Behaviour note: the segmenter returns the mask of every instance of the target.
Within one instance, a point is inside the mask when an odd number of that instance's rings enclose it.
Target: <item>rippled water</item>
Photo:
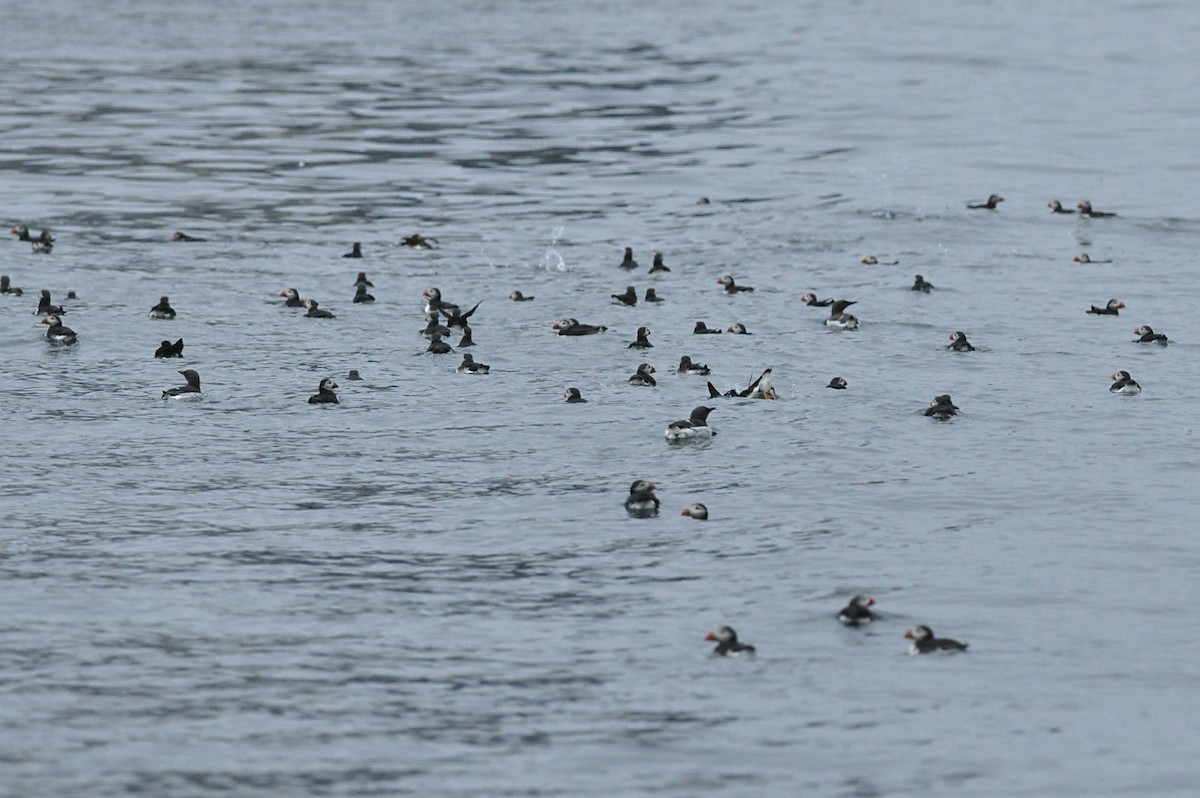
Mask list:
[[[585,3],[399,3],[52,3],[5,9],[0,197],[8,220],[58,235],[49,256],[9,240],[0,263],[26,296],[0,296],[4,389],[0,494],[0,793],[7,795],[1189,795],[1195,791],[1198,694],[1195,523],[1199,215],[1195,212],[1198,18],[1186,3]],[[706,399],[705,378],[674,375],[680,354],[711,365],[719,388],[740,387],[771,365],[781,401],[714,400],[712,443],[668,448],[662,428]],[[475,304],[475,358],[493,366],[486,378],[454,374],[459,355],[424,355],[420,291],[434,284],[453,302]],[[78,346],[50,348],[32,311],[42,287],[65,303]],[[902,631],[919,622],[972,645],[966,656],[908,658]],[[860,331],[828,331],[798,294],[855,298]],[[704,632],[727,623],[760,649],[756,660],[708,658]],[[857,592],[875,594],[884,618],[867,631],[841,629],[832,615]],[[634,478],[658,482],[661,516],[631,520],[620,506]],[[191,404],[161,401],[182,367],[200,371],[205,399]],[[277,292],[294,286],[339,316],[326,323],[282,307]],[[610,327],[599,337],[558,338],[549,326],[564,315]],[[659,306],[613,307],[608,297],[630,283],[666,298]],[[946,424],[920,415],[931,396],[949,391],[964,413]],[[1050,198],[1119,212],[1114,220],[1049,214]],[[1110,396],[1108,374],[1127,368],[1146,390],[1138,397]],[[695,320],[749,326],[751,337],[690,335]],[[340,379],[339,407],[306,404],[323,376]],[[374,280],[375,306],[350,304],[358,269]],[[625,383],[643,358],[659,367],[655,390]],[[757,292],[725,298],[714,279],[728,271]],[[159,340],[183,336],[184,360],[153,360]],[[1140,323],[1171,336],[1168,348],[1131,343]],[[1115,295],[1129,306],[1117,319],[1083,313]],[[180,313],[172,323],[145,316],[163,293]],[[944,351],[953,329],[966,330],[978,352]],[[644,324],[656,346],[646,357],[625,348]],[[397,245],[415,231],[440,239],[432,252]],[[995,213],[963,208],[995,191],[1007,198]],[[707,524],[677,515],[695,500],[711,508]],[[616,267],[628,245],[643,264],[633,275]],[[907,290],[918,271],[938,287],[928,296]],[[566,386],[580,386],[589,404],[562,403]],[[673,271],[646,276],[655,249]],[[176,229],[208,241],[167,244]],[[1080,251],[1114,264],[1074,265]],[[366,259],[340,258],[358,240]]]

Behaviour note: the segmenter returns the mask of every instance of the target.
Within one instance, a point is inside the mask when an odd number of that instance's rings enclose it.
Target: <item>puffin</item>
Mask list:
[[[336,318],[332,312],[319,309],[317,300],[307,299],[302,304],[308,309],[305,315],[306,318],[332,319]]]
[[[718,328],[709,328],[704,321],[697,321],[693,330],[693,334],[720,334],[724,331]]]
[[[644,301],[650,303],[657,303],[665,301],[657,295],[656,291],[653,287],[649,287],[645,290]]]
[[[827,307],[832,305],[835,300],[831,298],[823,299],[818,299],[814,293],[805,293],[799,297],[800,301],[804,302],[806,305],[816,307]]]
[[[638,299],[637,294],[634,286],[629,285],[622,294],[611,294],[613,304],[621,304],[627,306],[636,306]]]
[[[692,410],[689,418],[672,422],[666,427],[665,435],[667,442],[679,442],[691,440],[701,440],[711,438],[716,434],[707,423],[707,417],[714,407],[698,406]]]
[[[869,608],[876,603],[873,597],[864,595],[856,595],[849,601],[848,605],[838,613],[837,620],[848,626],[858,626],[862,624],[873,622],[876,618]]]
[[[702,503],[696,503],[684,508],[681,512],[681,516],[686,516],[698,520],[708,520],[708,508]]]
[[[48,253],[52,251],[55,238],[49,230],[44,230],[36,237],[31,237],[27,226],[23,225],[19,225],[11,228],[10,232],[18,237],[18,240],[31,243],[32,249],[35,253]]]
[[[513,301],[520,302],[532,301],[536,298],[532,296],[525,296],[521,291],[517,290],[509,293],[509,299]]]
[[[77,342],[77,334],[69,328],[63,325],[58,315],[54,314],[48,314],[43,317],[41,323],[49,325],[45,335],[48,342],[62,344],[72,344]]]
[[[927,654],[940,651],[955,652],[967,651],[968,645],[949,638],[936,638],[930,626],[920,625],[906,631],[904,637],[913,641],[909,654]]]
[[[356,292],[352,301],[354,304],[373,303],[375,302],[375,297],[366,291],[369,283],[358,283],[356,286]]]
[[[368,278],[366,272],[359,271],[354,284],[357,287],[361,285],[368,287],[374,287],[374,284]]]
[[[443,308],[455,311],[459,310],[459,306],[452,303],[443,302],[440,290],[436,287],[431,287],[422,292],[422,296],[426,298],[427,302],[425,309],[425,313],[436,313],[443,312]]]
[[[168,358],[183,357],[182,353],[184,345],[183,339],[181,338],[172,344],[169,340],[163,340],[153,356],[156,358]]]
[[[51,299],[51,294],[49,290],[43,289],[39,291],[39,303],[34,315],[46,315],[51,314],[59,316],[66,314],[65,310],[60,306],[53,305]]]
[[[726,397],[731,398],[749,398],[778,399],[778,394],[771,383],[770,376],[773,368],[768,368],[744,390],[732,389],[722,394],[711,382],[707,383],[710,398]]]
[[[564,399],[566,403],[586,403],[588,400],[582,397],[580,390],[575,387],[569,387],[564,394]]]
[[[914,282],[910,290],[920,292],[929,293],[934,288],[933,284],[926,281],[921,274],[916,274],[914,280]]]
[[[652,265],[649,272],[651,274],[659,272],[670,272],[670,269],[663,264],[663,254],[655,251]]]
[[[1114,298],[1109,300],[1103,308],[1092,305],[1086,313],[1094,315],[1119,315],[1119,309],[1127,307],[1125,303],[1118,299]]]
[[[736,323],[729,326],[726,330],[727,333],[745,335],[751,335],[744,324],[740,323]]]
[[[935,397],[924,411],[924,415],[928,417],[933,417],[943,421],[957,414],[959,408],[954,404],[949,394],[943,394]]]
[[[731,295],[743,292],[752,292],[755,290],[753,287],[736,285],[732,276],[727,274],[717,278],[716,282],[724,286],[724,294]]]
[[[648,517],[657,515],[659,510],[660,502],[653,492],[657,486],[654,482],[642,479],[634,481],[630,488],[629,494],[624,503],[625,508],[632,517]]]
[[[176,316],[176,311],[170,307],[168,296],[162,296],[158,304],[151,308],[149,312],[149,317],[153,319],[168,320],[173,320]]]
[[[487,374],[490,370],[490,366],[486,364],[475,362],[471,353],[464,353],[462,362],[456,369],[456,373],[483,374]]]
[[[362,246],[360,242],[353,242],[351,251],[342,255],[343,258],[363,258],[362,250]]]
[[[175,231],[170,238],[170,242],[180,243],[201,242],[205,242],[206,239],[189,235],[181,231]]]
[[[949,336],[950,344],[945,348],[958,352],[966,352],[975,351],[975,347],[969,343],[965,334],[960,331],[953,331]]]
[[[879,261],[876,256],[871,255],[863,257],[860,261],[860,264],[865,265],[899,265],[899,260],[887,261]]]
[[[1135,395],[1141,393],[1141,388],[1139,384],[1133,380],[1129,372],[1122,370],[1112,374],[1111,377],[1113,381],[1109,389],[1112,393],[1124,395]]]
[[[657,371],[653,366],[647,363],[641,363],[638,367],[636,372],[628,380],[629,384],[637,386],[654,387],[657,385],[655,378],[650,376]]]
[[[555,323],[552,328],[558,331],[557,334],[561,336],[580,336],[600,333],[606,331],[608,327],[601,325],[590,325],[582,324],[573,318],[564,318]]]
[[[705,640],[719,643],[711,654],[718,656],[754,655],[756,651],[755,646],[739,642],[737,635],[734,629],[728,626],[723,626],[718,629],[707,633]]]
[[[706,365],[693,362],[689,355],[682,355],[677,370],[677,374],[690,374],[707,375],[711,374],[711,369]]]
[[[200,398],[201,394],[200,383],[200,375],[194,370],[189,369],[178,372],[186,379],[186,385],[162,391],[162,399],[193,399]]]
[[[1167,336],[1163,334],[1154,332],[1150,326],[1146,325],[1142,325],[1134,330],[1133,334],[1139,336],[1135,342],[1144,343],[1157,343],[1165,346],[1168,342]]]
[[[1068,209],[1063,207],[1060,201],[1056,200],[1052,200],[1048,203],[1048,207],[1054,214],[1075,214],[1075,209]]]
[[[472,335],[472,329],[468,326],[464,326],[461,338],[456,347],[460,349],[467,347],[474,346]]]
[[[319,381],[318,393],[310,396],[308,399],[308,404],[338,404],[339,400],[333,390],[340,386],[330,378],[325,378]]]
[[[347,379],[350,381],[360,381],[363,379],[357,369],[350,369],[348,373]]]
[[[848,384],[845,378],[839,377],[833,377],[826,387],[831,389],[840,390],[844,390],[848,388]]]
[[[467,320],[476,312],[482,300],[468,311],[460,313],[458,306],[442,305],[440,309],[441,313],[446,316],[446,325],[451,328],[467,326]]]
[[[280,292],[279,296],[286,298],[284,305],[287,307],[300,307],[304,306],[304,301],[300,297],[297,290],[294,288],[289,288]]]
[[[1074,257],[1073,261],[1077,263],[1086,264],[1112,264],[1114,261],[1110,259],[1099,260],[1090,258],[1090,256],[1086,253],[1080,253]]]
[[[653,348],[653,344],[649,340],[650,328],[643,326],[638,328],[635,341],[629,344],[626,348],[643,350]]]
[[[407,236],[400,241],[401,245],[413,248],[424,249],[433,249],[437,246],[438,242],[437,238],[423,236],[419,234],[413,234]]]
[[[1078,203],[1077,207],[1081,215],[1091,218],[1115,217],[1118,214],[1111,212],[1094,211],[1091,202],[1086,200]]]
[[[439,334],[447,338],[451,333],[450,328],[441,324],[438,315],[434,313],[426,313],[424,317],[427,323],[422,332],[426,337],[430,337],[435,334]]]
[[[14,296],[20,296],[24,293],[22,289],[18,287],[12,286],[9,275],[0,275],[0,294],[10,294]]]
[[[619,266],[624,269],[634,269],[638,268],[638,264],[633,255],[632,247],[625,247],[623,259]]]
[[[995,210],[1000,202],[1005,201],[1002,196],[995,194],[991,194],[985,202],[981,203],[968,203],[966,208],[973,209],[982,209]]]
[[[450,345],[443,341],[440,333],[436,332],[432,334],[432,339],[426,351],[430,353],[439,354],[443,354],[450,353],[454,351]]]

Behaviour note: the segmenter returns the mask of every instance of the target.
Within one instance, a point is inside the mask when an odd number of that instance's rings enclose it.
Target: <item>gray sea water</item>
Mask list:
[[[26,295],[0,297],[0,794],[7,796],[1194,795],[1200,782],[1200,635],[1196,524],[1200,210],[1196,207],[1200,14],[1180,2],[603,2],[75,2],[6,5],[0,29],[0,206],[5,223],[55,231],[52,254],[0,241],[0,268]],[[705,378],[673,373],[681,354],[710,365],[722,391],[773,367],[780,401],[713,400],[711,443],[670,448],[662,430],[706,399]],[[425,355],[421,291],[431,286],[469,306],[484,377],[455,374],[460,355]],[[65,305],[78,345],[50,347],[32,312],[43,287]],[[920,622],[971,645],[965,656],[908,657],[903,631]],[[853,298],[859,331],[830,331],[799,294]],[[726,623],[759,648],[756,659],[711,658],[705,632]],[[882,620],[866,630],[843,629],[832,617],[855,592],[875,595]],[[657,482],[661,515],[632,520],[621,503],[635,478]],[[190,404],[159,399],[184,367],[200,371],[205,398]],[[289,286],[338,315],[320,322],[279,304]],[[624,309],[608,299],[627,285],[656,288],[664,303]],[[550,326],[564,315],[610,328],[602,336],[558,338]],[[934,394],[951,393],[963,413],[943,424],[921,415]],[[1102,220],[1050,214],[1049,199],[1118,212]],[[691,336],[695,320],[749,326],[752,336]],[[1138,397],[1111,396],[1109,373],[1128,369],[1145,389]],[[336,408],[305,403],[326,375],[341,382]],[[370,275],[377,304],[351,304],[356,271]],[[642,359],[659,368],[654,390],[625,383]],[[726,272],[757,291],[726,298],[714,280]],[[1166,348],[1131,342],[1143,323],[1172,338]],[[159,340],[181,338],[184,360],[153,360]],[[171,323],[146,317],[163,293],[180,313]],[[1118,318],[1085,314],[1113,296],[1128,304]],[[966,331],[977,352],[946,352],[950,331]],[[432,252],[398,246],[412,232],[440,240]],[[652,328],[648,355],[626,349],[640,325]],[[964,208],[993,192],[1006,197],[996,212]],[[678,515],[696,500],[710,507],[707,523]],[[627,245],[643,265],[632,275],[617,267]],[[907,290],[917,272],[937,286],[928,296]],[[670,274],[648,276],[652,252],[663,252]],[[176,229],[208,240],[168,244]],[[573,384],[590,403],[561,402]],[[1113,264],[1074,264],[1081,251]],[[359,240],[367,257],[341,258]]]

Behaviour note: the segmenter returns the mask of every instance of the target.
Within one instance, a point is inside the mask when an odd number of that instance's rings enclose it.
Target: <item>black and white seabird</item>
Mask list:
[[[714,407],[698,406],[692,410],[689,418],[672,422],[666,427],[665,436],[668,442],[679,442],[693,440],[707,439],[712,437],[717,433],[707,424],[707,417]]]
[[[927,654],[940,651],[955,652],[967,651],[968,645],[949,638],[937,638],[930,627],[921,625],[910,629],[905,632],[905,638],[913,641],[910,651],[911,654]]]
[[[513,301],[521,302],[532,301],[536,298],[532,296],[525,296],[521,291],[517,290],[510,293],[509,298]]]
[[[432,335],[432,339],[426,351],[435,354],[444,354],[454,352],[453,348],[449,344],[442,340],[442,335],[436,332]]]
[[[171,320],[176,317],[176,311],[170,307],[168,296],[162,296],[159,301],[149,312],[150,319]]]
[[[337,318],[332,312],[319,309],[317,300],[307,299],[302,304],[308,309],[304,317],[310,318],[331,319]]]
[[[1111,375],[1113,382],[1109,389],[1113,393],[1125,395],[1135,395],[1141,392],[1141,387],[1131,376],[1128,371],[1121,370]]]
[[[657,251],[654,255],[653,263],[649,273],[653,274],[657,272],[670,272],[670,269],[663,264],[663,254]]]
[[[1145,343],[1157,343],[1161,345],[1167,345],[1168,339],[1166,335],[1154,332],[1150,326],[1146,325],[1142,325],[1134,330],[1134,334],[1140,337],[1134,342]]]
[[[63,308],[52,304],[51,295],[49,290],[43,289],[39,291],[39,303],[34,315],[46,315],[51,314],[60,316],[66,313]]]
[[[1081,215],[1091,218],[1115,217],[1118,214],[1111,212],[1094,211],[1091,202],[1086,200],[1078,203],[1077,206]]]
[[[487,374],[490,370],[490,366],[486,364],[475,362],[471,353],[464,353],[462,362],[456,369],[457,373],[482,374]]]
[[[18,287],[12,286],[9,275],[0,275],[0,294],[7,295],[20,296],[24,293],[22,289]]]
[[[181,338],[172,344],[169,340],[163,340],[153,356],[156,358],[168,358],[183,357],[182,353],[184,345],[183,339]]]
[[[843,390],[848,388],[848,384],[845,378],[839,377],[833,377],[826,387],[832,389]]]
[[[45,335],[46,339],[51,343],[68,344],[74,344],[77,340],[77,336],[75,332],[62,324],[61,319],[55,314],[48,314],[42,318],[41,324],[49,325]]]
[[[359,283],[356,287],[356,292],[353,300],[353,304],[374,303],[376,298],[368,292],[366,283]]]
[[[872,596],[856,595],[849,601],[848,605],[838,613],[837,620],[848,626],[856,626],[875,621],[875,616],[868,608],[876,603]]]
[[[624,257],[620,265],[621,268],[628,269],[636,269],[638,265],[637,261],[634,259],[632,249],[631,247],[626,247],[624,253]]]
[[[353,242],[351,251],[341,256],[344,258],[363,258],[362,250],[362,246],[360,242]]]
[[[279,296],[286,298],[284,305],[287,307],[304,307],[304,300],[301,299],[296,288],[289,288],[280,292]]]
[[[575,387],[569,387],[564,394],[565,403],[586,403],[588,400],[582,397],[580,390]]]
[[[946,420],[952,416],[956,415],[959,408],[954,404],[949,394],[945,394],[936,396],[925,410],[924,415],[928,417],[932,417],[942,420]]]
[[[693,330],[693,334],[720,334],[724,331],[718,328],[709,328],[704,321],[697,321]]]
[[[423,236],[419,234],[413,234],[405,237],[400,241],[401,245],[413,248],[426,249],[435,249],[439,241],[436,238]]]
[[[702,503],[696,503],[684,508],[681,512],[681,516],[687,516],[697,520],[708,520],[709,515],[707,507]]]
[[[628,380],[629,384],[637,386],[654,387],[658,384],[652,374],[656,372],[656,368],[647,363],[641,363],[638,367],[636,372]]]
[[[724,294],[735,294],[743,292],[753,292],[755,288],[747,286],[742,286],[735,284],[733,276],[728,274],[717,278],[716,282],[724,286]]]
[[[682,355],[677,370],[677,374],[690,374],[707,375],[711,374],[711,369],[706,365],[693,362],[689,355]]]
[[[180,231],[175,231],[169,241],[178,243],[183,242],[185,243],[190,242],[203,242],[207,239],[192,236]]]
[[[991,194],[985,202],[981,203],[968,203],[966,208],[973,209],[984,209],[995,210],[1000,202],[1004,201],[1003,197],[996,194]]]
[[[705,640],[719,643],[713,651],[713,655],[722,656],[754,655],[756,651],[755,646],[739,642],[737,635],[734,629],[728,626],[723,626],[718,629],[707,633]]]
[[[601,325],[591,325],[581,324],[577,319],[571,318],[564,318],[555,323],[552,328],[556,330],[558,335],[563,336],[580,336],[594,334],[606,331],[608,327]]]
[[[660,502],[653,492],[657,486],[654,482],[642,479],[633,482],[630,488],[629,495],[623,504],[630,515],[636,517],[647,517],[657,515],[659,510]]]
[[[162,399],[189,399],[200,398],[201,394],[200,385],[200,375],[194,370],[189,369],[178,372],[185,377],[186,385],[169,389],[162,392]]]
[[[639,349],[644,350],[649,348],[653,348],[653,344],[649,340],[650,328],[643,326],[638,328],[635,341],[629,344],[626,348]]]
[[[320,381],[317,394],[311,395],[308,399],[308,404],[335,404],[340,403],[334,391],[339,385],[330,378],[325,378]]]
[[[965,333],[958,331],[953,331],[949,336],[950,344],[945,348],[958,352],[965,352],[976,351],[967,339]]]
[[[921,274],[916,274],[914,280],[911,290],[914,291],[928,293],[934,288],[933,284],[926,281]]]
[[[634,285],[629,285],[622,294],[612,294],[611,296],[614,304],[621,304],[627,306],[636,306],[638,299]]]
[[[1092,305],[1086,313],[1094,315],[1119,315],[1119,309],[1125,308],[1126,304],[1119,299],[1113,298],[1108,301],[1105,307],[1099,307]]]

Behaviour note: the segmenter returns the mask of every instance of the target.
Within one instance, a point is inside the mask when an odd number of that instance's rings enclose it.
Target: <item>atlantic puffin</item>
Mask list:
[[[158,304],[152,307],[148,314],[151,319],[171,320],[176,317],[176,311],[170,307],[168,296],[162,296]]]
[[[739,642],[735,630],[728,626],[723,626],[716,630],[708,632],[704,640],[719,643],[711,654],[721,656],[754,655],[756,651],[755,646]]]
[[[309,397],[308,404],[338,404],[339,400],[333,390],[340,386],[330,378],[324,378],[319,382],[318,393]]]
[[[876,256],[871,255],[863,257],[860,261],[860,264],[865,265],[899,265],[899,260],[887,261],[879,261]]]
[[[181,338],[172,344],[169,340],[163,340],[153,356],[156,358],[166,358],[183,357],[182,353],[184,345],[183,339]]]
[[[940,651],[959,652],[967,650],[968,645],[952,639],[935,637],[931,627],[920,625],[906,631],[904,637],[913,641],[910,651],[911,654],[927,654]]]
[[[1074,257],[1073,261],[1077,263],[1086,264],[1112,264],[1114,261],[1110,259],[1099,260],[1093,259],[1086,253],[1080,253]]]
[[[466,312],[460,312],[457,306],[442,305],[440,311],[446,318],[446,323],[448,327],[453,328],[466,326],[470,317],[475,313],[482,301],[482,300]]]
[[[456,369],[457,373],[486,374],[490,372],[490,366],[486,364],[475,362],[471,353],[464,353],[462,362]]]
[[[656,291],[653,287],[649,287],[645,290],[644,301],[650,303],[657,303],[665,301],[657,295]]]
[[[510,300],[518,302],[532,301],[536,298],[532,296],[525,296],[521,291],[517,290],[510,293],[509,298]]]
[[[600,333],[606,331],[608,327],[601,325],[593,325],[581,324],[577,319],[571,318],[564,318],[555,323],[552,328],[558,331],[557,334],[561,336],[580,336]]]
[[[991,194],[985,202],[981,203],[968,203],[966,208],[973,209],[984,209],[995,210],[1000,202],[1005,201],[1002,196],[995,194]]]
[[[1087,313],[1095,315],[1119,315],[1119,309],[1125,308],[1126,304],[1118,299],[1114,298],[1109,300],[1104,308],[1092,305]]]
[[[649,340],[650,328],[643,326],[638,328],[635,341],[629,344],[626,348],[635,349],[639,349],[643,350],[653,348],[653,344]]]
[[[958,352],[966,352],[975,351],[975,348],[968,341],[965,333],[958,331],[953,331],[949,336],[950,344],[945,348]]]
[[[1075,209],[1068,209],[1063,207],[1060,201],[1056,200],[1052,200],[1047,204],[1054,214],[1075,214]]]
[[[300,307],[304,306],[304,300],[301,299],[296,288],[289,288],[280,292],[278,296],[285,297],[285,301],[284,305],[287,307]]]
[[[741,323],[736,323],[729,326],[726,330],[727,333],[743,335],[750,335],[745,325]]]
[[[565,403],[586,403],[588,400],[582,397],[580,390],[575,387],[569,387],[564,394]]]
[[[1139,384],[1133,380],[1129,372],[1122,370],[1111,374],[1113,382],[1109,389],[1113,393],[1124,395],[1135,395],[1141,392],[1141,388]]]
[[[319,309],[318,302],[312,299],[306,299],[302,304],[308,309],[304,316],[308,318],[332,319],[336,318],[332,312]]]
[[[192,236],[180,231],[175,231],[169,241],[178,243],[183,242],[205,242],[207,239]]]
[[[697,321],[693,330],[693,334],[722,334],[722,329],[708,327],[704,321]]]
[[[932,417],[942,420],[946,420],[950,417],[956,415],[959,408],[954,404],[949,394],[937,395],[929,404],[923,414],[928,417]]]
[[[684,508],[681,512],[681,516],[687,516],[697,520],[708,520],[709,515],[707,507],[702,503],[696,503]]]
[[[0,275],[0,294],[10,294],[14,296],[19,296],[23,295],[23,291],[21,288],[13,286],[11,284],[9,275]]]
[[[360,242],[353,242],[351,251],[341,256],[344,258],[363,258],[362,250],[362,246]]]
[[[423,236],[419,234],[413,234],[407,236],[400,241],[401,245],[414,248],[427,249],[434,249],[438,243],[437,238]]]
[[[711,369],[706,365],[693,362],[688,354],[681,356],[679,365],[677,369],[677,373],[682,374],[690,374],[707,375],[711,374]]]
[[[831,298],[823,299],[818,299],[814,293],[805,293],[799,297],[800,301],[805,303],[806,305],[816,307],[827,307],[833,304],[835,300]]]
[[[627,306],[636,306],[638,299],[637,294],[634,286],[631,285],[626,287],[625,291],[620,294],[612,294],[611,296],[614,304],[621,304]]]
[[[1163,334],[1154,332],[1151,327],[1147,325],[1143,325],[1138,327],[1133,331],[1135,335],[1140,336],[1135,342],[1146,343],[1152,342],[1162,345],[1167,345],[1169,339]]]
[[[1118,214],[1111,212],[1094,211],[1090,202],[1085,200],[1078,203],[1077,206],[1081,215],[1093,218],[1113,217]]]
[[[833,377],[826,387],[831,389],[844,390],[848,388],[847,380],[841,377]]]
[[[848,605],[838,613],[837,620],[848,626],[856,626],[874,621],[876,617],[868,608],[876,603],[873,597],[864,595],[856,595],[849,601]]]
[[[657,515],[660,506],[660,502],[653,492],[657,486],[654,482],[642,479],[633,482],[630,488],[629,494],[624,503],[625,508],[630,515],[636,517],[647,517]]]
[[[934,288],[933,284],[926,281],[921,274],[916,274],[914,280],[911,290],[914,291],[928,293]]]
[[[52,305],[51,294],[49,290],[43,289],[39,291],[39,303],[34,315],[46,315],[51,314],[60,316],[65,314],[65,310],[60,306]]]
[[[444,354],[453,352],[453,348],[447,343],[443,341],[441,333],[435,332],[432,336],[431,341],[426,351],[435,354]]]
[[[376,298],[367,291],[367,287],[369,283],[358,283],[356,286],[356,292],[352,302],[355,304],[374,303]]]
[[[625,247],[623,260],[620,264],[620,267],[626,269],[635,269],[639,266],[633,256],[632,247]]]
[[[670,269],[663,264],[663,255],[659,251],[654,253],[653,263],[649,273],[664,272],[670,272]]]
[[[636,372],[628,380],[629,384],[637,386],[655,387],[657,384],[655,378],[651,375],[656,372],[656,368],[647,363],[641,363],[638,367]]]
[[[724,293],[728,295],[744,292],[752,292],[755,290],[753,287],[736,285],[732,276],[727,274],[717,278],[716,282],[724,286]]]
[[[42,318],[41,323],[49,326],[45,334],[46,339],[50,342],[62,344],[72,344],[77,342],[77,334],[69,328],[63,325],[59,317],[55,314],[48,314]]]

